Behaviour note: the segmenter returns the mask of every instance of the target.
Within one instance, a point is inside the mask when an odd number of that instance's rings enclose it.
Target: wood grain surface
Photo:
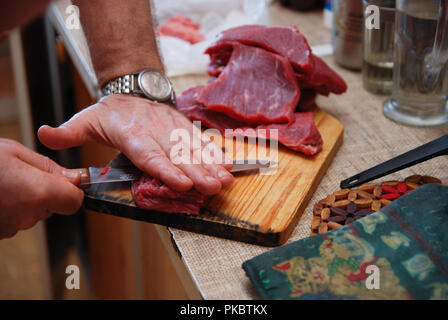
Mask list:
[[[316,124],[321,134],[324,142],[322,151],[315,156],[309,157],[279,146],[278,155],[273,152],[269,152],[269,145],[264,149],[263,144],[244,141],[234,141],[234,159],[260,159],[258,155],[269,155],[261,159],[268,159],[280,162],[278,166],[271,174],[250,174],[246,173],[236,174],[234,183],[231,187],[208,199],[204,207],[198,216],[179,214],[172,214],[138,208],[133,201],[129,183],[95,185],[86,191],[85,205],[89,209],[108,214],[154,223],[185,230],[256,244],[268,246],[280,245],[286,241],[297,223],[310,198],[342,142],[343,132],[343,126],[334,118],[320,109],[314,111]]]

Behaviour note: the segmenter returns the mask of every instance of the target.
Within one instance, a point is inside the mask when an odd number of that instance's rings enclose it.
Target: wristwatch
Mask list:
[[[104,95],[107,96],[113,94],[135,94],[149,99],[155,102],[166,102],[174,104],[175,100],[173,87],[169,79],[160,72],[152,69],[144,69],[144,70],[116,78],[105,84],[102,90]]]

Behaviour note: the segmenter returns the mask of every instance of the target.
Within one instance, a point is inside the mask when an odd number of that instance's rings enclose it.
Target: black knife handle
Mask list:
[[[441,137],[405,153],[378,165],[342,181],[339,186],[343,189],[355,187],[384,176],[401,170],[433,158],[443,155],[448,155],[448,134]]]

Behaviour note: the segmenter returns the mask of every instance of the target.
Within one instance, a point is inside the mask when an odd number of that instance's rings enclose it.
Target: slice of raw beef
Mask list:
[[[199,121],[207,127],[216,129],[225,134],[225,129],[232,129],[232,132],[227,131],[227,136],[238,135],[243,135],[251,137],[258,137],[270,140],[269,129],[278,129],[278,141],[282,144],[293,150],[312,155],[320,151],[322,147],[322,139],[319,132],[316,127],[313,118],[312,112],[294,113],[294,121],[288,124],[277,124],[253,126],[252,127],[231,118],[221,113],[210,110],[200,104],[197,100],[197,96],[204,86],[196,86],[185,91],[177,97],[176,101],[178,109],[191,119]],[[257,129],[266,129],[266,134],[261,131]]]
[[[195,86],[185,91],[176,97],[176,102],[177,108],[191,120],[194,121],[200,121],[205,127],[217,129],[224,134],[225,129],[234,129],[248,126],[245,123],[238,121],[223,114],[209,109],[199,103],[197,99],[198,93],[206,86]]]
[[[184,40],[192,44],[205,40],[205,36],[201,34],[200,29],[200,25],[194,22],[189,18],[179,14],[170,18],[165,22],[158,28],[158,34],[163,36],[167,36],[176,37]]]
[[[210,57],[210,62],[207,68],[207,72],[210,76],[215,77],[219,76],[219,75],[224,69],[231,57],[233,49],[233,42],[227,42],[229,43],[224,43],[217,46],[214,49],[209,51],[210,47],[206,51]]]
[[[211,60],[211,64],[218,68],[226,65],[229,57],[228,53],[229,47],[228,43],[236,41],[247,45],[259,47],[280,55],[288,59],[296,70],[307,73],[312,71],[312,67],[310,59],[311,50],[305,38],[295,26],[287,27],[279,26],[271,27],[260,25],[246,25],[229,29],[222,32],[218,35],[215,41],[205,52],[210,55]],[[213,71],[212,66],[209,70],[215,77],[217,70]]]
[[[210,55],[210,63],[207,70],[210,75],[216,77],[223,71],[229,60],[233,49],[233,42],[237,42],[259,47],[285,57],[289,60],[297,74],[300,86],[306,88],[313,88],[319,93],[327,96],[331,93],[340,94],[345,92],[347,88],[346,82],[322,60],[311,53],[311,50],[304,37],[295,26],[291,27],[270,27],[254,25],[248,25],[229,29],[220,33],[217,37],[216,41],[204,52]]]
[[[201,104],[212,110],[221,112],[230,117],[248,124],[286,123],[293,121],[293,114],[300,97],[300,91],[295,74],[287,59],[259,48],[233,43],[232,55],[227,65],[217,79],[201,90],[198,99]]]
[[[331,93],[340,94],[344,93],[347,89],[347,86],[344,80],[321,59],[313,54],[312,56],[313,72],[309,74],[303,73],[296,73],[299,80],[299,84],[301,88],[311,88],[316,90],[320,94],[327,96]]]
[[[186,192],[178,192],[173,190],[156,179],[145,174],[140,179],[133,182],[132,185],[132,190],[133,198],[138,207],[146,209],[155,210],[170,213],[180,213],[196,215],[199,214],[199,211],[205,200],[205,196],[193,189]]]
[[[314,122],[314,117],[312,112],[301,112],[299,113],[295,113],[295,121],[287,124],[280,124],[260,125],[255,128],[243,128],[234,130],[233,134],[238,135],[242,135],[250,137],[257,137],[266,139],[270,139],[270,130],[278,130],[278,141],[287,147],[292,150],[301,152],[307,155],[313,155],[319,152],[322,148],[323,141],[319,132]]]

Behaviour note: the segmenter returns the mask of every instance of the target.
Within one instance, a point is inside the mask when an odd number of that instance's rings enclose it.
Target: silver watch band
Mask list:
[[[103,94],[106,96],[113,94],[126,94],[137,93],[139,92],[135,92],[135,87],[134,74],[129,74],[131,75],[127,75],[120,77],[119,77],[108,82],[103,88]]]
[[[145,97],[155,102],[159,102],[148,94],[145,94],[140,87],[138,78],[142,73],[151,69],[146,69],[141,72],[137,72],[119,77],[112,80],[105,84],[102,90],[104,96],[115,94],[137,94],[143,97]],[[175,99],[174,90],[172,90],[172,86],[171,82],[167,79],[170,85],[171,91],[170,95],[168,99],[160,100],[160,102],[166,102],[175,105]]]

